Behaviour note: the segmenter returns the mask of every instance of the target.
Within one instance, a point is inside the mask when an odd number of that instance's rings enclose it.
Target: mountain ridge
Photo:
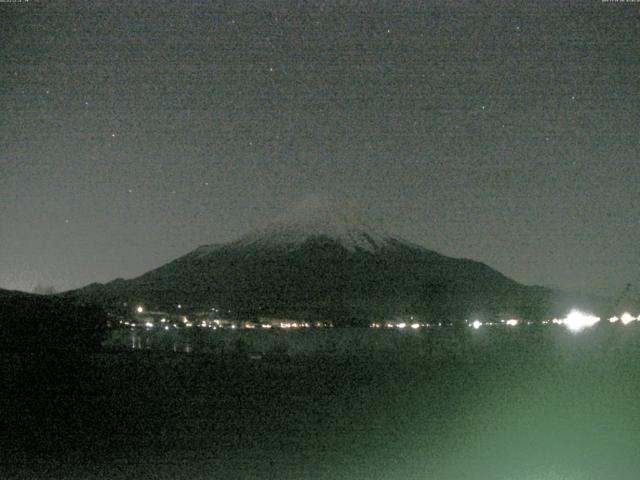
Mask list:
[[[449,257],[391,235],[360,220],[356,214],[339,210],[337,204],[313,198],[272,222],[226,244],[203,245],[168,263],[130,280],[119,279],[103,285],[94,284],[70,293],[105,306],[126,303],[143,303],[169,309],[179,304],[198,309],[221,308],[240,318],[272,316],[306,319],[333,320],[336,324],[355,325],[368,324],[372,318],[393,318],[404,315],[418,316],[426,320],[462,320],[474,316],[488,319],[504,316],[535,320],[562,314],[570,302],[560,292],[542,287],[522,285],[483,263],[472,260]]]

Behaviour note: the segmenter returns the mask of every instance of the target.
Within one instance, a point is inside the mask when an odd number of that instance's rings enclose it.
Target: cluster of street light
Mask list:
[[[503,326],[510,327],[515,327],[522,324],[529,325],[539,324],[546,325],[562,325],[573,332],[579,332],[583,330],[594,326],[600,321],[599,317],[573,308],[564,318],[555,318],[551,320],[544,320],[540,322],[522,321],[514,318],[483,322],[478,319],[466,322],[469,327],[478,330],[483,327]],[[451,322],[426,323],[411,321],[389,321],[385,322],[374,322],[370,324],[370,328],[378,328],[397,329],[401,330],[409,328],[416,330],[422,328],[427,328],[447,326],[452,326]],[[626,311],[620,317],[614,316],[609,319],[610,323],[620,322],[623,326],[635,321],[640,321],[640,316],[634,316]]]
[[[611,323],[615,323],[619,322],[623,324],[624,325],[626,325],[634,321],[640,321],[640,315],[637,317],[632,316],[630,313],[626,312],[619,317],[615,316],[610,318],[609,321]]]
[[[583,312],[574,308],[568,313],[566,317],[559,319],[555,318],[551,320],[545,320],[541,322],[544,325],[552,324],[564,326],[573,332],[579,332],[583,330],[595,326],[601,319],[593,314]],[[519,325],[521,321],[514,319],[502,320],[499,322],[490,322],[484,323],[479,320],[471,321],[468,325],[476,330],[480,329],[483,325],[493,326],[494,325],[504,325],[513,327]],[[619,322],[625,326],[634,321],[640,321],[640,315],[636,317],[625,311],[620,317],[614,316],[609,319],[610,324]],[[530,325],[534,322],[526,322]]]
[[[194,326],[198,327],[215,329],[224,328],[261,328],[266,329],[274,327],[283,329],[298,328],[323,327],[332,326],[325,322],[285,321],[255,322],[247,321],[238,323],[233,321],[217,319],[216,320],[204,319],[195,322],[189,319],[185,315],[181,315],[178,322],[174,323],[162,317],[158,325],[148,317],[144,322],[124,321],[119,322],[130,327],[142,326],[150,330],[157,326],[167,331],[172,327],[176,329],[184,327],[189,328]],[[539,322],[543,325],[562,325],[574,333],[595,326],[601,319],[596,316],[573,308],[565,317],[560,319],[556,318]],[[370,323],[370,328],[379,328],[403,330],[408,329],[415,330],[434,327],[453,326],[451,322],[426,323],[417,321],[414,317],[410,317],[406,320],[378,322]],[[478,319],[467,322],[468,327],[478,330],[483,327],[502,326],[515,327],[521,324],[532,325],[537,322],[528,321],[524,322],[515,318],[483,322]],[[626,311],[620,317],[616,316],[609,318],[610,324],[619,323],[623,325],[627,325],[635,321],[640,321],[640,316],[635,316]],[[135,310],[137,314],[145,313],[144,306],[137,306]],[[217,313],[218,309],[211,309]]]

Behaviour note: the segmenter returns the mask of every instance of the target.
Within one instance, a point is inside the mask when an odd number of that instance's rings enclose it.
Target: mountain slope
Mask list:
[[[369,227],[350,211],[339,208],[335,203],[310,199],[275,221],[229,244],[205,246],[132,280],[119,280],[103,285],[94,284],[70,294],[108,306],[121,302],[141,302],[170,310],[181,304],[196,309],[223,308],[240,317],[273,316],[312,319],[328,319],[347,324],[366,324],[372,320],[414,314],[426,320],[463,319],[478,315],[484,318],[507,316],[536,319],[561,313],[567,301],[560,293],[545,288],[523,286],[481,263],[465,259],[454,259],[393,237],[379,229]]]

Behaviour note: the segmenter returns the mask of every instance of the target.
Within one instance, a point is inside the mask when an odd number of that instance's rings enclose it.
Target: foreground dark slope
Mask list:
[[[202,247],[157,269],[131,280],[118,280],[104,285],[94,284],[70,294],[106,306],[124,302],[141,302],[163,308],[171,308],[181,304],[196,308],[222,307],[241,317],[276,316],[311,319],[329,319],[347,324],[364,324],[373,320],[405,315],[417,315],[426,320],[464,319],[473,315],[488,318],[511,316],[533,320],[566,313],[566,309],[576,303],[591,308],[597,307],[586,298],[577,299],[545,288],[523,286],[479,262],[447,257],[421,247],[392,239],[383,246],[370,250],[360,249],[350,250],[328,236],[314,236],[301,243],[285,245],[236,242],[228,245]]]
[[[0,289],[0,348],[4,351],[34,351],[41,352],[59,350],[97,349],[103,340],[108,320],[105,312],[96,306],[77,303],[72,299],[55,296],[39,295]]]

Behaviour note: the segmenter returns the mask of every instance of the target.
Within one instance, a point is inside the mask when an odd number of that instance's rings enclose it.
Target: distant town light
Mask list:
[[[404,329],[406,327],[406,323],[402,322],[403,323],[398,323],[397,326],[399,329]]]
[[[143,313],[144,311],[144,307],[142,306],[137,306],[136,311],[138,313]]]
[[[510,320],[506,320],[505,323],[508,326],[517,326],[519,322],[517,319],[508,319]]]
[[[609,322],[611,323],[615,323],[619,321],[620,319],[616,316],[612,316],[614,317],[609,318]]]
[[[626,325],[637,319],[627,312],[626,312],[621,315],[620,320],[624,325]]]
[[[420,328],[420,324],[418,323],[413,323],[412,325],[411,323],[411,328],[413,329],[417,329]]]
[[[474,320],[471,325],[473,328],[477,330],[478,329],[482,326],[482,322],[478,320]]]
[[[151,322],[146,322],[145,325],[148,328],[153,328],[154,324]]]
[[[591,327],[601,320],[600,318],[587,313],[586,313],[573,309],[562,322],[567,328],[573,332],[578,332],[586,328]]]

